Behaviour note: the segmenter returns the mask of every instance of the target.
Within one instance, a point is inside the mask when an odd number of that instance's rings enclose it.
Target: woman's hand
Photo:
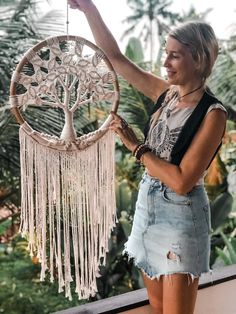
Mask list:
[[[110,129],[116,132],[119,136],[124,145],[128,148],[127,149],[133,152],[139,143],[139,142],[136,135],[132,129],[125,120],[118,115],[112,112],[111,114],[112,114],[113,119],[110,124],[109,129]]]
[[[71,9],[78,9],[84,12],[86,12],[93,3],[91,0],[68,0],[68,3]]]

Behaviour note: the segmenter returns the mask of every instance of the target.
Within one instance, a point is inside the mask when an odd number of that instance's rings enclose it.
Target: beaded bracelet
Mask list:
[[[141,157],[142,157],[144,153],[152,151],[150,147],[148,145],[144,144],[141,144],[137,146],[134,151],[133,154],[136,159],[136,162],[140,164],[141,164]]]
[[[135,158],[138,151],[144,144],[145,143],[142,143],[137,145],[132,153]]]

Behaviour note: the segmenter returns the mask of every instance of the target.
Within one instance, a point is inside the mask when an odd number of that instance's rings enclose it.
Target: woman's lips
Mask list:
[[[172,77],[177,73],[175,71],[167,70],[167,73],[168,77]]]

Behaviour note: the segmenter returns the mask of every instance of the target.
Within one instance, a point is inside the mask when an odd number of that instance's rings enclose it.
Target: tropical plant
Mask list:
[[[235,80],[236,70],[236,40],[235,36],[231,36],[229,40],[220,40],[220,52],[218,57],[212,74],[209,81],[209,84],[214,93],[222,100],[228,112],[228,119],[232,121],[236,122],[236,84]]]
[[[123,21],[131,25],[124,33],[123,37],[129,35],[135,31],[135,30],[139,29],[140,33],[138,37],[144,40],[145,43],[149,45],[150,49],[150,55],[151,69],[153,69],[154,57],[154,47],[158,44],[162,46],[165,34],[169,31],[169,23],[173,24],[180,19],[179,14],[171,12],[169,9],[171,2],[166,0],[127,0],[127,3],[133,12],[132,11],[132,15],[129,16]]]
[[[46,25],[46,18],[50,13],[53,20],[52,11],[44,15],[44,13],[39,14],[38,9],[43,0],[32,1],[28,0],[14,1],[1,1],[0,6],[1,11],[0,12],[0,65],[0,74],[1,78],[0,83],[0,151],[1,167],[0,174],[2,187],[4,179],[8,187],[14,187],[19,186],[19,183],[15,184],[7,181],[15,181],[19,176],[19,155],[18,126],[15,121],[10,112],[8,99],[9,97],[9,89],[11,76],[16,65],[26,50],[40,40],[42,34],[36,29],[41,25]],[[52,25],[51,22],[48,28],[48,36],[59,32],[58,25]],[[48,117],[48,128],[57,123]],[[57,23],[61,21],[62,23],[62,17],[57,16]]]
[[[225,265],[236,264],[236,225],[235,208],[229,215],[225,221],[215,230],[212,236],[211,262],[212,268],[216,268],[221,267]]]
[[[57,282],[53,283],[49,283],[49,278],[47,278],[47,282],[40,282],[40,265],[38,262],[37,258],[30,258],[27,246],[27,242],[18,235],[15,235],[10,244],[6,245],[0,245],[0,262],[1,266],[0,271],[0,313],[23,314],[27,313],[32,314],[47,314],[84,303],[86,301],[78,301],[77,295],[73,293],[73,301],[65,300],[64,293],[58,294],[58,286]]]
[[[228,41],[221,41],[221,47],[220,54],[211,78],[210,82],[212,90],[221,98],[228,112],[228,118],[226,132],[224,139],[224,143],[221,152],[221,157],[227,171],[227,190],[232,193],[231,199],[225,195],[219,195],[218,198],[219,204],[217,213],[218,219],[217,227],[212,237],[212,247],[213,245],[212,253],[214,265],[226,265],[236,263],[235,256],[236,252],[235,247],[236,228],[235,219],[235,208],[236,202],[235,191],[235,174],[236,164],[235,160],[236,146],[236,139],[235,135],[236,123],[236,101],[235,94],[236,88],[235,81],[236,61],[235,57],[236,47],[236,39],[233,35]],[[228,211],[228,218],[226,218],[222,211]],[[220,197],[225,198],[225,202],[223,204],[219,199]],[[224,215],[224,219],[219,219],[222,214]]]
[[[212,10],[212,8],[209,8],[202,12],[197,12],[196,8],[192,5],[191,5],[188,10],[189,11],[183,11],[181,15],[181,21],[187,22],[188,21],[198,20],[199,21],[205,21],[207,17],[207,16]]]
[[[225,246],[223,249],[216,247],[216,251],[217,251],[219,257],[223,260],[225,265],[236,264],[236,244],[235,231],[233,235],[226,236],[223,232],[222,230],[220,233],[220,234],[224,242]]]

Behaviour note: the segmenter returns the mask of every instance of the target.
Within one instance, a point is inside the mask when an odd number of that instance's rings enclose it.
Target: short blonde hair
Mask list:
[[[202,22],[194,22],[188,22],[170,31],[169,36],[175,39],[184,45],[188,47],[191,53],[193,58],[197,65],[198,72],[204,81],[210,76],[213,67],[218,55],[219,46],[214,32],[212,28],[209,24]]]

